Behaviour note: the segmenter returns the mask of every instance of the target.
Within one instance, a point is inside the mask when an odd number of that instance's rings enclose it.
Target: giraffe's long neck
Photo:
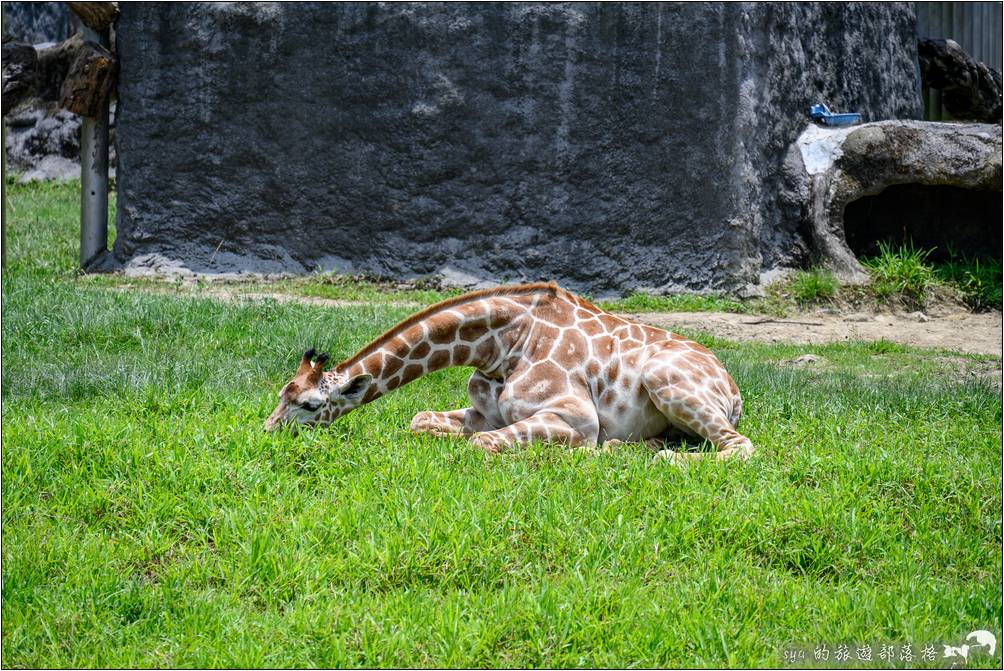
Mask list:
[[[490,375],[504,363],[525,329],[524,318],[532,304],[533,296],[498,296],[460,303],[435,306],[400,323],[338,366],[337,370],[351,377],[365,373],[372,375],[373,380],[363,400],[367,403],[428,373],[454,366],[472,366]]]

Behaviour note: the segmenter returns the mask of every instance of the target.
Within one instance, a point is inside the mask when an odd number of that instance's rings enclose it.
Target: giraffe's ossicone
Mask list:
[[[279,391],[279,404],[266,422],[266,430],[285,424],[323,425],[432,371],[454,366],[474,367],[468,386],[471,407],[457,410],[421,412],[412,419],[410,430],[438,435],[460,435],[489,452],[538,440],[582,446],[638,441],[661,445],[663,440],[681,434],[706,439],[717,448],[716,456],[748,458],[754,451],[750,440],[735,430],[743,407],[738,387],[719,360],[706,347],[669,332],[613,315],[552,283],[515,285],[474,292],[440,302],[405,319],[333,369],[324,371],[327,356],[306,352],[293,379]],[[705,453],[661,451],[659,455],[676,459],[699,457]]]

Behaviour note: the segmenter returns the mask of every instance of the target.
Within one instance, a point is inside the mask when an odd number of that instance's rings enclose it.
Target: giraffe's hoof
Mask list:
[[[738,448],[735,455],[740,461],[748,461],[753,456],[755,449],[753,445],[748,441]]]
[[[416,433],[426,433],[431,432],[438,428],[440,424],[435,416],[435,413],[430,411],[423,411],[416,414],[411,421],[409,426],[409,430]]]
[[[658,451],[651,461],[668,461],[674,464],[685,464],[700,457],[700,453],[681,452],[666,448]]]
[[[602,443],[598,451],[602,453],[607,454],[613,453],[616,449],[623,445],[624,445],[624,441],[617,439],[611,439]]]
[[[438,413],[434,411],[424,411],[415,415],[409,426],[409,430],[413,433],[420,434],[427,434],[439,437],[453,437],[461,432],[460,428],[455,426],[442,416],[442,413]]]
[[[471,443],[483,450],[488,454],[495,454],[501,452],[505,446],[504,442],[501,439],[486,432],[479,432],[471,436]]]

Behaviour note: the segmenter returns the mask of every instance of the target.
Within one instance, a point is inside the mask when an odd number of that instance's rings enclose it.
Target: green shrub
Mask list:
[[[967,305],[974,310],[1002,309],[1002,262],[997,259],[983,259],[956,254],[950,250],[950,259],[936,267],[935,272],[940,279],[957,287],[962,294]]]
[[[830,270],[816,268],[806,271],[799,271],[793,279],[790,285],[790,289],[796,300],[803,303],[819,302],[831,299],[835,296],[840,283]]]
[[[880,255],[861,261],[871,274],[873,291],[881,299],[898,298],[917,303],[922,302],[930,288],[938,282],[933,268],[927,261],[932,251],[917,249],[911,242],[897,248],[885,243],[879,243]]]

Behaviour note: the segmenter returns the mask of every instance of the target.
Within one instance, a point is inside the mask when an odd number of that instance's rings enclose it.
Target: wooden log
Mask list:
[[[8,36],[4,36],[2,44],[2,105],[5,115],[9,113],[35,90],[38,76],[37,71],[38,58],[36,50],[30,45],[18,42]]]
[[[34,95],[43,100],[50,101],[59,101],[62,85],[72,64],[83,44],[83,39],[78,32],[62,42],[38,50],[38,75],[36,88]]]
[[[954,40],[923,38],[918,41],[918,56],[922,84],[941,91],[943,105],[955,119],[978,121],[988,123],[1000,123],[1002,115],[1001,97],[1004,86],[1000,72],[974,59]]]
[[[113,55],[105,48],[93,42],[88,41],[83,43],[71,65],[61,89],[60,104],[63,108],[85,117],[98,118],[107,101],[114,84],[117,63]]]
[[[119,14],[118,2],[66,2],[71,10],[78,16],[84,24],[99,33],[109,28],[117,18]]]
[[[5,114],[15,109],[17,104],[28,97],[36,97],[45,101],[58,101],[62,107],[85,116],[99,108],[113,86],[117,63],[113,55],[104,47],[94,42],[86,42],[79,33],[60,43],[38,50],[29,45],[20,44],[7,37],[3,43],[3,106]]]

